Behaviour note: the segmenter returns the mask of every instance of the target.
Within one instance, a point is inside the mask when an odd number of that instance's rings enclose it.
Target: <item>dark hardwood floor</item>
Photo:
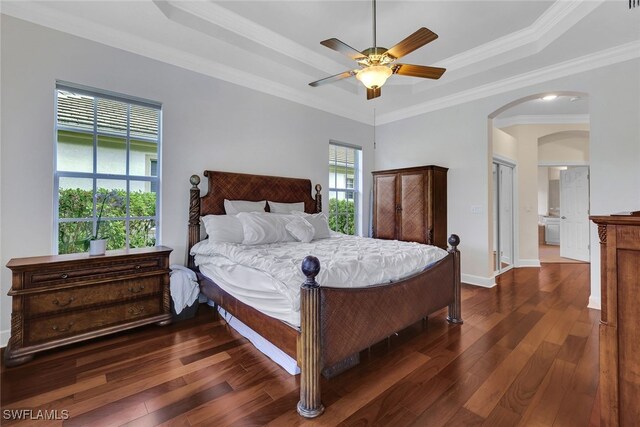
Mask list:
[[[211,309],[202,304],[196,318],[163,328],[153,326],[40,354],[33,362],[1,371],[3,425],[51,425],[88,426],[117,425],[150,426],[296,425],[306,423],[315,425],[466,426],[587,426],[599,424],[598,385],[598,311],[586,309],[589,292],[589,264],[544,264],[542,268],[513,269],[499,278],[499,286],[492,289],[463,286],[463,325],[447,325],[444,311],[430,317],[425,327],[421,322],[362,353],[360,365],[322,384],[326,413],[312,422],[300,418],[294,409],[298,399],[298,381],[253,348],[246,340],[228,328]],[[18,422],[7,420],[8,409],[57,410],[58,417],[68,411],[68,420]]]

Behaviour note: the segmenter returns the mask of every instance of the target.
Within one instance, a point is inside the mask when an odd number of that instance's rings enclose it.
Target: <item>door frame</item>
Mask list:
[[[520,267],[519,258],[519,206],[518,183],[518,171],[517,162],[514,160],[498,154],[493,154],[491,165],[495,163],[503,165],[512,168],[512,212],[513,232],[512,245],[513,249],[512,258],[512,264],[504,269],[495,270],[495,264],[494,262],[493,272],[495,276],[499,275],[510,270],[510,269]],[[499,209],[497,213],[498,217],[497,231],[498,242],[500,238],[500,234],[499,230],[500,220]],[[499,194],[494,193],[493,195],[499,207]],[[493,191],[493,183],[492,186],[492,193]]]

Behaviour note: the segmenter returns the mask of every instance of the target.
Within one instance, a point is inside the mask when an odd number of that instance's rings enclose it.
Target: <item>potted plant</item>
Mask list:
[[[117,190],[112,190],[108,192],[97,192],[95,196],[96,200],[96,205],[100,202],[100,206],[98,213],[96,227],[94,234],[87,238],[87,244],[90,256],[103,255],[106,253],[107,239],[102,237],[100,233],[100,227],[105,206],[109,206],[112,208],[117,208],[122,206],[122,197],[118,194]]]

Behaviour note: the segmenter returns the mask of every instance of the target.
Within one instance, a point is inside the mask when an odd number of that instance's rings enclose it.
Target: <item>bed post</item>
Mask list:
[[[190,182],[192,186],[190,190],[190,196],[188,228],[188,267],[192,269],[195,268],[194,257],[190,253],[191,248],[200,240],[200,189],[197,187],[200,182],[200,178],[197,174],[190,177]]]
[[[449,237],[448,242],[452,247],[447,251],[453,255],[454,263],[454,302],[449,307],[449,314],[447,318],[448,322],[456,324],[462,324],[463,322],[461,315],[461,284],[460,261],[460,253],[457,247],[460,242],[459,236],[453,234]]]
[[[315,212],[319,214],[322,210],[322,197],[321,193],[322,187],[320,184],[316,184],[315,188],[316,192],[315,197]]]
[[[307,256],[302,263],[302,270],[307,278],[301,287],[301,305],[300,309],[301,317],[301,356],[299,356],[301,363],[300,390],[300,400],[297,405],[297,410],[300,415],[306,418],[313,418],[322,414],[324,410],[321,400],[320,377],[322,368],[321,361],[320,304],[320,288],[315,279],[320,270],[320,263],[317,257]]]

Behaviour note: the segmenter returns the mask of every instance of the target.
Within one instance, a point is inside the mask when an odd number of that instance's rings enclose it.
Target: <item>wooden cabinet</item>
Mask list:
[[[171,322],[169,279],[169,256],[171,248],[160,247],[112,251],[103,256],[89,256],[85,254],[77,254],[11,259],[7,265],[12,271],[12,287],[8,294],[12,298],[11,337],[4,354],[5,365],[14,366],[31,360],[37,352],[151,323],[166,324]]]
[[[600,373],[601,425],[610,427],[619,426],[636,426],[640,417],[640,330],[638,323],[640,312],[640,211],[629,214],[590,217],[598,226],[601,249],[601,311],[600,334]]]
[[[373,236],[377,238],[410,241],[435,245],[443,248],[447,248],[447,168],[436,166],[425,166],[373,172],[373,186],[374,190],[373,207]]]

